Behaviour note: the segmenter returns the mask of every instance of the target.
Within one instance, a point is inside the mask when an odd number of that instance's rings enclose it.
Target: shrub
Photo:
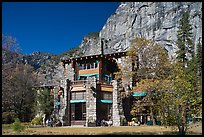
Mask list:
[[[34,117],[36,118],[32,119],[31,124],[34,125],[42,125],[43,121],[43,118],[41,117]]]
[[[133,121],[137,123],[138,121],[138,119],[136,118],[132,118],[131,122],[132,121]]]
[[[120,121],[121,125],[120,123],[121,126],[126,126],[127,125],[127,121],[125,117],[120,117]]]
[[[2,115],[2,123],[5,124],[10,124],[14,122],[14,118],[18,117],[17,116],[15,112],[3,112]]]
[[[21,125],[19,118],[16,118],[14,123],[12,124],[10,125],[12,126],[10,126],[15,133],[19,133],[25,130],[25,126]]]

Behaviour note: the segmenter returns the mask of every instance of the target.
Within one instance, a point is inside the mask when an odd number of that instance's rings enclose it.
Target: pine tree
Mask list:
[[[187,121],[187,117],[192,117],[193,115],[197,115],[200,111],[200,105],[202,101],[199,79],[198,74],[199,69],[201,62],[200,62],[202,59],[201,46],[199,43],[197,53],[197,55],[194,50],[194,46],[192,40],[192,34],[191,32],[192,28],[189,20],[190,16],[189,12],[184,12],[180,21],[179,29],[177,33],[177,45],[179,49],[177,52],[177,58],[178,62],[174,64],[175,66],[172,72],[173,76],[171,79],[173,80],[173,84],[172,86],[173,92],[176,96],[175,100],[176,104],[174,104],[176,111],[179,107],[179,112],[175,111],[177,114],[177,123],[179,131],[179,133],[184,134],[186,133],[187,128],[188,124]]]
[[[202,46],[200,42],[200,40],[197,46],[197,52],[196,57],[197,63],[196,61],[198,69],[198,74],[199,78],[201,78],[202,66]]]
[[[177,32],[177,45],[179,49],[176,53],[177,53],[177,57],[178,61],[183,63],[183,66],[185,66],[188,59],[187,54],[193,55],[191,54],[195,51],[194,50],[192,39],[192,31],[191,33],[192,27],[190,23],[190,16],[189,12],[184,12],[180,21],[179,28],[179,30]]]

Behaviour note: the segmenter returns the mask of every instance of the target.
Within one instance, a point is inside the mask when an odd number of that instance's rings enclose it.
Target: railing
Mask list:
[[[111,82],[108,82],[104,80],[99,81],[101,82],[98,81],[97,84],[105,85],[110,86],[112,86]]]
[[[72,84],[73,85],[77,85],[75,86],[80,85],[86,85],[84,84],[88,81],[86,80],[75,80],[77,81],[73,81]],[[108,82],[104,80],[99,81],[101,82],[97,81],[97,84],[109,86],[112,86],[111,82]]]

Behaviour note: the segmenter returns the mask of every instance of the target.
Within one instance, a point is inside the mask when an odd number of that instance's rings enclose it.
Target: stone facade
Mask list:
[[[74,76],[75,72],[74,74],[74,68],[72,68],[72,64],[71,63],[69,64],[65,64],[64,72],[65,78],[65,79],[69,79],[70,81],[74,81]]]
[[[123,92],[123,90],[122,81],[117,80],[113,80],[112,82],[113,88],[113,103],[112,105],[113,111],[112,115],[113,113],[112,119],[113,117],[113,126],[119,126],[123,123],[121,123],[121,119],[125,118],[123,109],[122,105],[122,101],[121,92]]]
[[[88,76],[87,81],[85,84],[86,88],[86,126],[90,126],[87,124],[91,123],[89,124],[93,124],[93,126],[96,126],[96,119],[97,121],[96,116],[96,79],[94,76],[93,78],[89,77]]]

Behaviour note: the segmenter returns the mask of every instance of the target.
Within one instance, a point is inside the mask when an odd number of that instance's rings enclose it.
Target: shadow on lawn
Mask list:
[[[159,132],[153,133],[155,132],[150,132],[146,131],[148,132],[116,132],[104,134],[101,135],[178,135],[178,132],[177,132],[173,131],[175,132],[171,131],[166,131],[158,133]],[[190,132],[188,133],[186,134],[188,135],[202,135],[200,133]]]

